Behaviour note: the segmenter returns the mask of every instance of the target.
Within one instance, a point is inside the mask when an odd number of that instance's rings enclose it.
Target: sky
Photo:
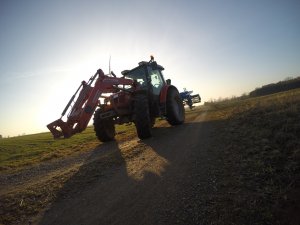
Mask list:
[[[300,77],[300,0],[132,0],[50,0],[0,0],[0,134],[5,137],[48,131],[45,125],[59,118],[62,111],[82,80],[87,80],[100,68],[107,74],[109,70],[109,60],[111,56],[111,69],[120,77],[123,70],[136,67],[139,61],[149,61],[151,53],[157,62],[165,68],[164,76],[171,79],[173,84],[181,91],[186,88],[200,94],[203,102],[226,97],[239,96],[263,85],[280,81],[288,77]]]

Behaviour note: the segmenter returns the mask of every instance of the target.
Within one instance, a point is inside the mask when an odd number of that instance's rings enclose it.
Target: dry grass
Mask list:
[[[224,129],[220,131],[216,134],[218,142],[223,144],[220,147],[220,157],[223,163],[224,173],[219,182],[221,196],[220,203],[230,199],[230,203],[227,207],[223,220],[243,224],[296,224],[300,221],[299,214],[299,207],[300,203],[299,188],[300,169],[299,165],[300,159],[300,89],[267,96],[255,98],[251,98],[237,102],[222,102],[211,104],[212,119],[227,119],[224,125]]]

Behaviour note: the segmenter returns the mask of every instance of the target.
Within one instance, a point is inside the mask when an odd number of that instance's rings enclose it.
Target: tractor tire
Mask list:
[[[134,114],[135,118],[134,121],[136,128],[137,133],[139,138],[141,139],[145,139],[150,137],[152,136],[151,131],[152,126],[150,116],[149,109],[149,105],[147,96],[144,94],[137,94],[134,98]]]
[[[156,120],[156,118],[155,117],[151,117],[150,120],[151,128],[153,128],[155,124]]]
[[[106,142],[113,141],[115,138],[115,128],[114,123],[112,118],[108,118],[102,119],[100,116],[101,112],[102,113],[101,109],[99,109],[95,112],[94,117],[94,121],[93,126],[94,124],[94,130],[96,133],[96,135],[101,142]]]
[[[185,111],[183,103],[178,91],[176,88],[172,88],[168,90],[167,97],[166,107],[167,111],[167,121],[168,121],[170,125],[179,125],[183,123],[185,119]]]

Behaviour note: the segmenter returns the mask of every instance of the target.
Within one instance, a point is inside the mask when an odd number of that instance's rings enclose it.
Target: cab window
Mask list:
[[[153,93],[156,95],[159,95],[160,93],[160,91],[164,84],[164,81],[163,81],[159,70],[152,70],[150,73],[151,84],[153,89]]]
[[[131,73],[126,74],[125,77],[128,78],[133,79],[131,80],[136,80],[140,85],[142,89],[148,88],[147,87],[147,82],[145,73],[145,69],[143,67],[139,67],[136,69],[129,72]],[[129,88],[131,86],[125,86],[125,88]]]

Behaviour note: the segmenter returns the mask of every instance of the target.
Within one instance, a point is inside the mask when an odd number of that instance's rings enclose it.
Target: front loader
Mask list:
[[[115,125],[134,122],[138,136],[141,140],[152,136],[151,130],[157,117],[165,118],[171,125],[178,125],[183,123],[185,118],[184,107],[178,91],[176,87],[172,85],[170,80],[165,81],[162,72],[164,68],[156,63],[151,55],[151,60],[148,62],[142,61],[136,68],[122,72],[123,77],[118,77],[112,72],[106,76],[100,68],[87,82],[83,81],[64,109],[59,119],[47,125],[54,138],[58,138],[62,137],[67,138],[86,129],[91,118],[94,114],[94,129],[99,140],[105,142],[114,140],[115,134]],[[62,119],[67,114],[66,122]]]

